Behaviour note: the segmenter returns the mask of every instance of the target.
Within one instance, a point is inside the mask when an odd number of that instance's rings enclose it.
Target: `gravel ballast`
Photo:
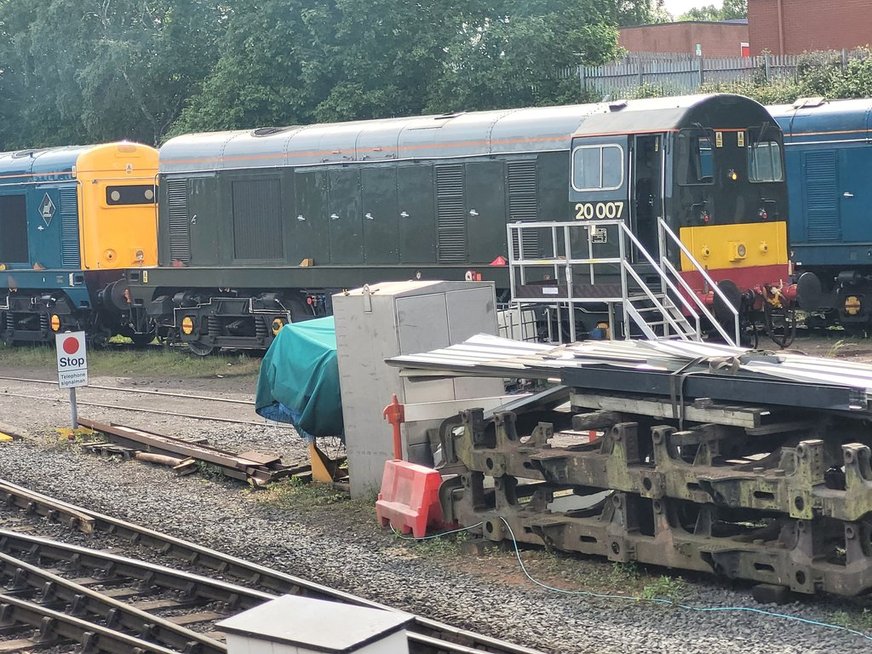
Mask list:
[[[851,634],[745,612],[694,612],[629,600],[608,600],[558,593],[536,587],[523,577],[511,552],[488,553],[479,558],[469,553],[453,558],[400,540],[377,527],[371,507],[358,501],[329,506],[280,507],[261,501],[245,485],[195,476],[178,477],[168,470],[132,461],[125,462],[80,453],[75,446],[59,443],[54,428],[68,424],[68,406],[52,401],[11,397],[10,392],[58,399],[66,396],[55,388],[0,381],[1,422],[27,431],[25,440],[0,445],[0,477],[48,494],[399,608],[548,652],[567,654],[594,652],[604,654],[636,652],[729,653],[738,652],[807,653],[872,651],[872,642]],[[185,438],[208,438],[210,443],[227,449],[277,451],[289,462],[305,459],[305,444],[288,429],[274,426],[238,425],[81,407],[80,415],[153,429]],[[82,400],[259,421],[252,408],[180,398],[139,396],[86,389],[79,393]],[[142,387],[251,400],[253,379],[186,382],[156,378],[135,381]],[[730,590],[713,580],[688,581],[684,601],[691,605],[761,607],[753,602],[748,589]],[[841,603],[819,598],[772,609],[811,620],[828,620]],[[607,576],[613,567],[609,562],[580,561]],[[130,386],[131,380],[95,377],[91,383]],[[560,565],[571,566],[576,560],[560,560]]]

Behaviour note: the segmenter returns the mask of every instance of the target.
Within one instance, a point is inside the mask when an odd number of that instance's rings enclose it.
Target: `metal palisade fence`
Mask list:
[[[651,87],[661,89],[669,94],[695,93],[702,85],[753,79],[764,81],[794,77],[801,59],[800,55],[777,55],[765,54],[749,57],[708,58],[682,54],[644,53],[632,53],[619,61],[599,66],[581,66],[565,69],[562,73],[567,77],[577,75],[582,91],[598,93],[616,98],[635,93],[639,87]]]

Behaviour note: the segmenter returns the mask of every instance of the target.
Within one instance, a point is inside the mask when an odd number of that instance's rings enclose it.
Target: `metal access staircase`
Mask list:
[[[658,218],[658,251],[652,256],[622,219],[513,223],[508,225],[509,265],[512,305],[542,304],[552,307],[557,313],[557,340],[562,340],[562,314],[567,310],[573,319],[579,306],[586,311],[592,306],[606,306],[611,327],[622,321],[624,339],[639,335],[649,339],[701,340],[706,326],[714,328],[726,343],[736,345],[740,337],[739,313],[703,267],[663,220]],[[715,317],[696,289],[692,288],[685,277],[668,258],[669,249],[683,253],[691,271],[702,278],[706,291],[715,294],[733,317],[732,329],[728,331]],[[577,340],[575,320],[568,320],[570,341]],[[549,243],[551,252],[549,256],[540,256]],[[605,256],[601,256],[603,249],[609,249]]]

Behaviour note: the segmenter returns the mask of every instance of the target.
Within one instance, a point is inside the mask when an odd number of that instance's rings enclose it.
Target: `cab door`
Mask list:
[[[574,218],[582,221],[615,220],[628,221],[630,216],[629,201],[629,138],[623,135],[606,137],[600,136],[576,138],[573,142],[570,187],[570,201],[574,203]],[[619,231],[617,226],[591,226],[588,235],[590,242],[588,252],[597,258],[610,258],[619,256]],[[584,252],[582,245],[573,243],[574,253]]]
[[[633,136],[631,177],[630,184],[631,201],[630,222],[631,229],[645,250],[656,260],[659,252],[658,237],[658,219],[664,215],[664,206],[663,202],[664,188],[663,142],[661,134],[643,134]],[[633,262],[641,262],[645,259],[635,246],[633,252]]]

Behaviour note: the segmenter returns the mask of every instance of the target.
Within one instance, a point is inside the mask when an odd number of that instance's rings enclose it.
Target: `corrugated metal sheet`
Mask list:
[[[711,343],[665,340],[587,341],[565,345],[553,345],[522,342],[484,334],[480,334],[460,344],[424,353],[394,357],[386,361],[390,365],[402,368],[404,376],[478,376],[541,379],[559,378],[561,372],[568,369],[591,369],[592,384],[596,384],[595,369],[604,367],[631,369],[643,375],[647,372],[670,373],[680,376],[699,375],[727,376],[735,380],[768,378],[801,384],[826,385],[865,391],[868,399],[872,394],[872,365],[787,352],[769,353]]]

